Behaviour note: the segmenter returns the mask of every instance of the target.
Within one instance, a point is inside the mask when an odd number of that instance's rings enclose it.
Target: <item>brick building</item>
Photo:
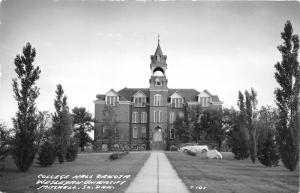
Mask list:
[[[121,145],[127,144],[131,146],[141,147],[149,149],[166,149],[166,144],[176,140],[175,134],[176,132],[173,126],[176,116],[183,114],[183,105],[192,106],[199,105],[204,108],[209,108],[222,109],[222,104],[217,95],[213,95],[206,90],[199,92],[194,89],[174,89],[168,88],[168,80],[166,76],[167,66],[167,56],[163,54],[158,39],[158,45],[154,55],[151,55],[151,65],[150,63],[151,75],[149,82],[150,84],[148,88],[124,88],[118,91],[112,89],[102,95],[97,95],[97,99],[94,101],[95,105],[95,128],[94,137],[96,146],[100,149],[104,147],[109,142],[105,136],[104,111],[105,106],[109,106],[112,110],[116,119],[115,130],[114,143]]]

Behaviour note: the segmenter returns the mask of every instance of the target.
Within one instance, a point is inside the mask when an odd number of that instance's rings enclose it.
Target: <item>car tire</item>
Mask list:
[[[201,153],[206,153],[208,151],[205,149],[203,149]]]

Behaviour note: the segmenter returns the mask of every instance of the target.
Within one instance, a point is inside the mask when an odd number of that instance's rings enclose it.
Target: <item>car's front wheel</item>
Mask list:
[[[205,149],[203,149],[201,153],[206,153],[208,151]]]

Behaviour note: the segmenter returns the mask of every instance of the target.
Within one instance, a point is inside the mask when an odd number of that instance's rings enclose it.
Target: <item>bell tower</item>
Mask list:
[[[158,43],[157,48],[154,54],[155,55],[151,55],[151,62],[150,66],[151,72],[151,77],[149,81],[150,83],[150,89],[167,89],[167,84],[168,80],[166,78],[167,63],[166,62],[167,57],[165,54],[164,56],[160,46],[160,40],[158,35]]]

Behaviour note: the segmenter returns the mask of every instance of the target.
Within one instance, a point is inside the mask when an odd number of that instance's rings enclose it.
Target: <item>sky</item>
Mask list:
[[[85,107],[94,114],[94,102],[97,94],[104,94],[110,89],[120,90],[125,87],[132,88],[148,88],[151,74],[150,65],[150,55],[153,55],[157,46],[157,36],[160,35],[160,43],[163,53],[167,55],[168,68],[166,73],[169,88],[192,88],[202,91],[206,89],[214,95],[218,95],[224,107],[236,106],[239,90],[244,91],[252,87],[258,92],[258,105],[274,105],[274,90],[277,86],[274,76],[275,69],[274,64],[282,59],[276,47],[282,43],[280,36],[286,21],[290,20],[296,34],[300,34],[300,3],[296,1],[280,1],[276,2],[256,1],[198,1],[146,2],[124,1],[126,2],[53,0],[33,1],[20,1],[10,0],[1,2],[0,19],[0,121],[11,127],[11,119],[17,111],[17,104],[13,97],[12,86],[12,79],[16,77],[14,59],[17,54],[21,54],[23,46],[29,41],[36,50],[37,54],[34,64],[39,66],[42,72],[37,83],[40,89],[40,95],[37,100],[38,110],[54,112],[54,102],[56,85],[61,83],[68,98],[69,109],[79,106]]]

